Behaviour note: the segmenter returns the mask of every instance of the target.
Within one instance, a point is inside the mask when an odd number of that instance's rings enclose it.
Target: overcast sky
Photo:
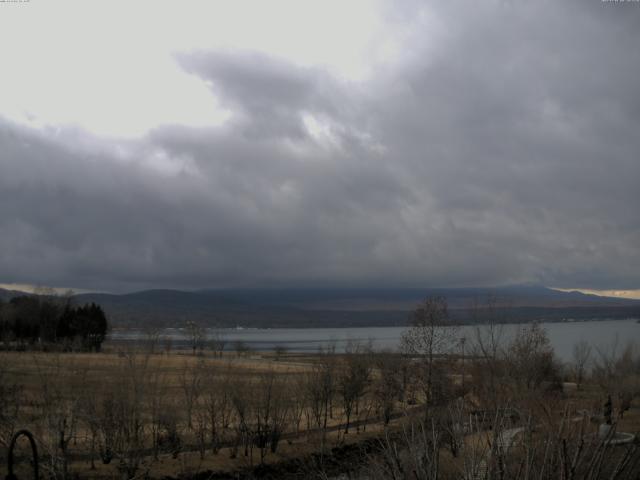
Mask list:
[[[33,0],[0,5],[0,282],[121,291],[152,287],[196,288],[226,286],[488,286],[529,283],[567,288],[640,289],[640,3],[591,0],[386,2],[364,1],[146,2]]]

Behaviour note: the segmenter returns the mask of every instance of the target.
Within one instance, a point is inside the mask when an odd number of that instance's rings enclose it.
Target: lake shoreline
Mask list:
[[[357,343],[370,346],[375,350],[397,350],[400,345],[401,338],[407,327],[336,327],[314,328],[248,328],[236,329],[222,328],[204,329],[204,344],[218,342],[222,342],[225,351],[244,349],[257,352],[273,351],[277,349],[299,353],[313,353],[320,349],[333,348],[338,352],[344,352],[350,344]],[[540,324],[547,332],[550,341],[559,358],[566,360],[570,359],[574,345],[583,339],[603,350],[628,341],[640,342],[640,324],[634,319],[621,320],[611,319],[602,320],[563,322],[541,322]],[[107,343],[112,345],[123,344],[128,345],[137,343],[141,345],[154,341],[160,350],[163,344],[170,344],[170,348],[183,349],[189,348],[192,343],[185,329],[178,327],[163,329],[150,330],[138,329],[114,330],[108,335]],[[456,326],[458,338],[464,337],[470,341],[475,338],[477,326],[482,328],[482,324]],[[520,323],[504,323],[499,325],[505,340],[513,336],[519,329],[528,324]]]
[[[231,331],[256,330],[289,330],[293,329],[306,330],[324,328],[340,329],[361,328],[408,328],[411,324],[408,322],[404,325],[391,324],[353,325],[322,327],[312,325],[300,326],[286,326],[264,327],[245,326],[239,325],[236,327],[222,327],[205,325],[202,327],[208,330]],[[633,321],[640,324],[640,317],[630,317],[628,318],[602,318],[566,319],[560,320],[548,319],[544,319],[529,321],[524,320],[520,321],[496,322],[495,325],[525,325],[533,323],[546,324],[585,323],[619,321]],[[186,327],[144,327],[122,326],[115,326],[110,328],[110,332],[143,332],[173,330],[185,330]],[[450,326],[463,327],[487,326],[489,322],[452,322]]]

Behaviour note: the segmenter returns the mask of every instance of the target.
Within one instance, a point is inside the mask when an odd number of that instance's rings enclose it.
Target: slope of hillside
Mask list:
[[[640,300],[603,297],[575,292],[563,292],[536,286],[511,286],[491,289],[473,288],[447,289],[442,288],[420,289],[235,289],[192,291],[166,290],[150,290],[124,294],[89,293],[75,295],[73,300],[78,303],[94,302],[102,306],[114,326],[131,327],[182,326],[188,321],[194,321],[204,325],[260,327],[314,327],[406,325],[411,312],[420,301],[429,296],[443,296],[448,299],[451,318],[463,322],[480,322],[490,318],[513,322],[543,320],[618,318],[640,318]],[[8,299],[22,293],[0,290],[0,298]]]
[[[621,306],[640,305],[640,301],[613,297],[605,297],[584,294],[580,292],[564,292],[540,286],[508,286],[493,288],[428,288],[384,289],[380,288],[328,289],[260,289],[214,290],[204,291],[200,293],[212,294],[224,292],[228,297],[237,299],[248,304],[271,305],[283,305],[310,310],[368,311],[391,310],[411,310],[423,299],[430,296],[441,296],[447,298],[450,309],[467,309],[475,305],[481,306],[490,302],[496,307],[508,308],[523,307],[578,307],[601,306]]]

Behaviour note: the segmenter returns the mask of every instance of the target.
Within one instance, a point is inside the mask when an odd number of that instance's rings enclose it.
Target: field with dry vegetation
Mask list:
[[[636,434],[640,431],[640,353],[634,345],[599,352],[584,344],[576,345],[573,362],[562,365],[556,359],[543,329],[529,324],[507,342],[498,323],[478,327],[473,338],[458,339],[455,328],[443,327],[447,306],[439,299],[426,301],[416,313],[399,352],[377,352],[354,342],[341,354],[329,349],[310,356],[279,352],[258,354],[240,349],[234,353],[199,348],[186,351],[166,351],[144,345],[108,346],[100,353],[13,351],[0,352],[0,453],[4,459],[13,434],[24,427],[34,434],[39,451],[41,478],[227,478],[245,477],[298,478],[302,476],[325,478],[345,473],[354,478],[432,479],[557,478],[569,479],[637,478],[640,456]],[[15,467],[21,479],[31,475],[25,439],[17,442]]]

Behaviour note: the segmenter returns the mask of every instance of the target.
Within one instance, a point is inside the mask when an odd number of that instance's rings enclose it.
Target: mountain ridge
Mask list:
[[[189,320],[206,325],[268,327],[367,326],[406,325],[415,305],[428,296],[441,296],[447,298],[451,317],[464,323],[485,321],[491,316],[507,321],[521,321],[640,317],[640,300],[606,297],[578,292],[566,292],[535,285],[488,288],[264,288],[207,289],[203,290],[150,289],[121,294],[101,293],[80,293],[71,297],[76,303],[100,303],[115,327],[160,327],[184,325]],[[5,299],[25,293],[0,289],[0,298]]]

